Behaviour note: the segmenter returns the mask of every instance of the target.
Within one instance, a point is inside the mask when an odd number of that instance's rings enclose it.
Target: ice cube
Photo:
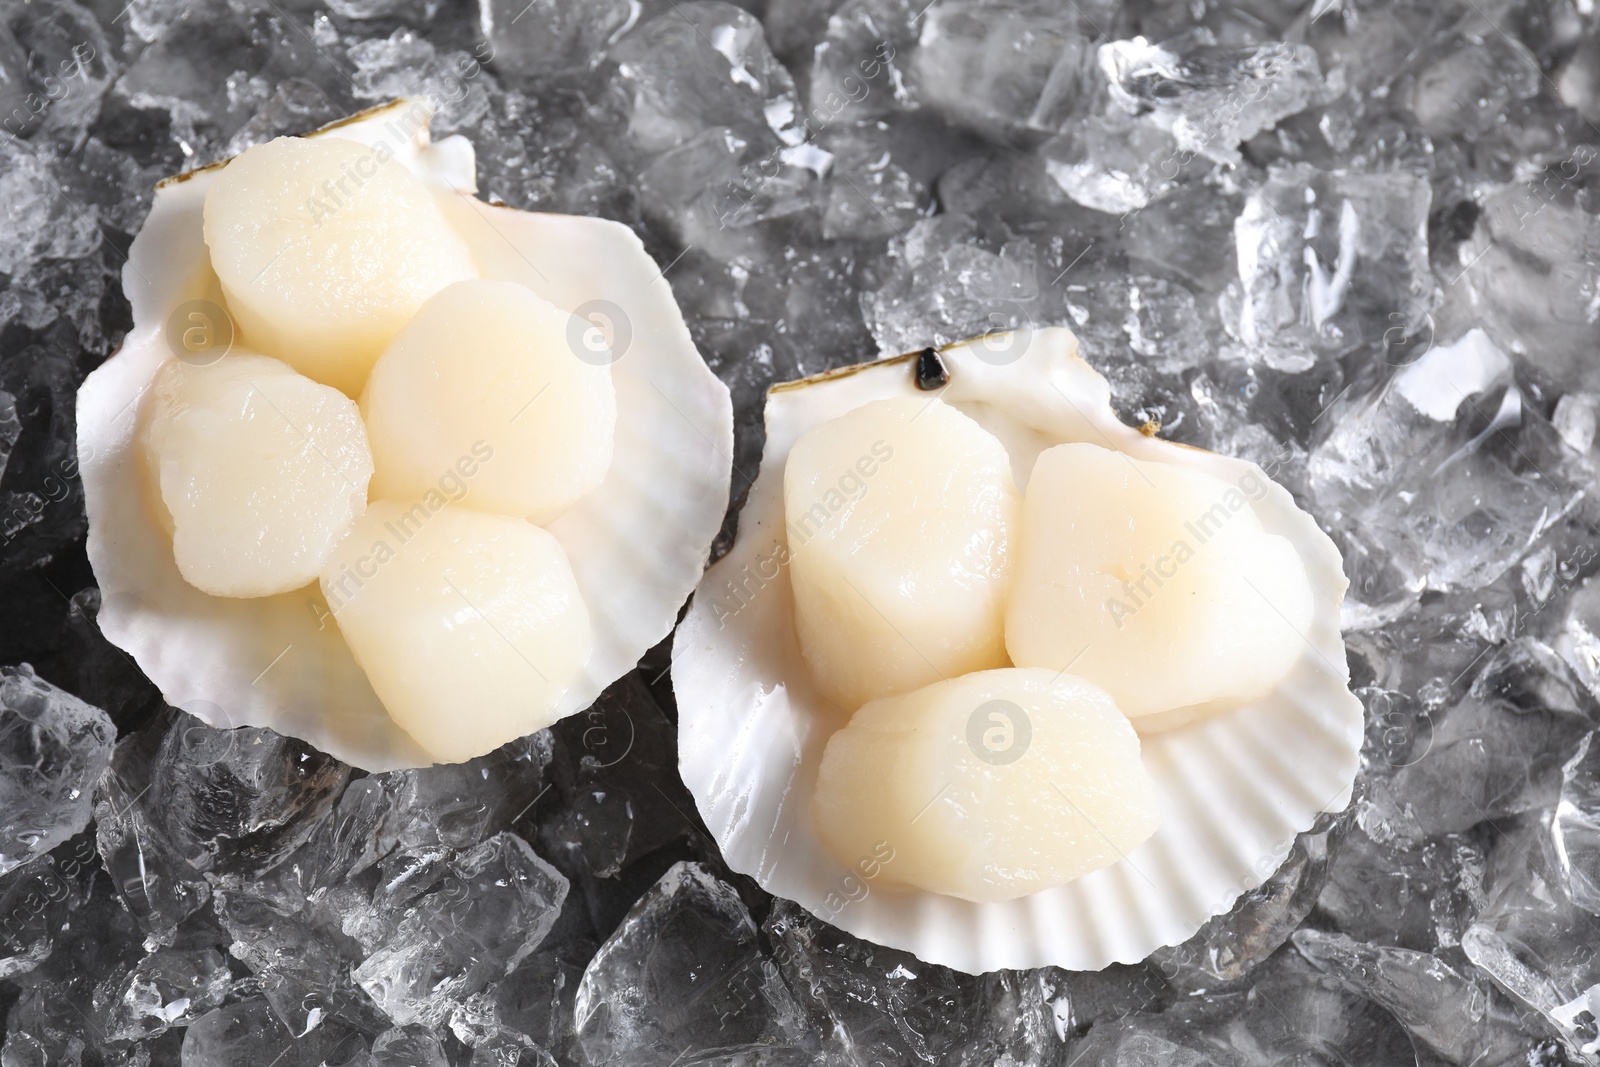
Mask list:
[[[274,871],[280,884],[286,883],[298,891],[296,903],[322,890],[336,889],[374,865],[388,849],[379,841],[383,826],[391,811],[390,799],[379,777],[375,776],[350,781],[332,812],[320,822],[312,836]]]
[[[374,1038],[370,1051],[372,1067],[451,1067],[438,1037],[427,1027],[413,1024],[387,1030]]]
[[[828,17],[825,38],[815,47],[809,95],[813,107],[808,117],[816,122],[857,121],[883,117],[920,106],[909,66],[920,32],[919,17],[925,5],[911,0],[845,0]]]
[[[192,950],[162,950],[149,954],[131,968],[98,985],[94,994],[94,1010],[105,1021],[103,1037],[110,1041],[136,1041],[158,1036],[171,1028],[184,1026],[222,1003],[232,984],[232,977],[223,955],[212,947]]]
[[[579,944],[551,948],[548,944],[521,962],[503,979],[484,992],[470,998],[454,1011],[449,1025],[456,1036],[480,1050],[487,1047],[489,1064],[475,1067],[533,1067],[533,1063],[543,1064],[536,1053],[529,1057],[529,1048],[567,1050],[573,1038],[572,1003],[583,967],[565,956],[570,954],[584,959],[595,950],[595,943],[585,940]]]
[[[515,1036],[496,1036],[475,1046],[469,1067],[558,1067],[558,1062],[549,1052]]]
[[[826,179],[822,226],[823,237],[830,239],[903,236],[927,209],[929,194],[925,186],[894,161],[890,149],[876,136],[883,123],[831,127],[820,140],[833,157]]]
[[[269,96],[262,100],[255,112],[231,137],[223,152],[230,157],[252,146],[280,136],[297,136],[338,119],[342,114],[326,92],[316,84],[303,78],[290,78],[276,85]]]
[[[1511,102],[1536,95],[1545,79],[1538,61],[1518,40],[1490,29],[1481,36],[1465,33],[1448,45],[1431,51],[1429,63],[1417,74],[1406,102],[1428,132],[1436,136],[1483,134],[1506,120],[1506,113]]]
[[[1349,987],[1390,1010],[1413,1037],[1453,1063],[1477,1059],[1506,1062],[1519,1054],[1521,1036],[1496,1025],[1491,997],[1483,986],[1430,954],[1400,948],[1367,945],[1341,935],[1303,928],[1292,937],[1296,947],[1315,967],[1338,976]]]
[[[1179,945],[1158,949],[1149,962],[1160,968],[1169,983],[1191,991],[1240,979],[1282,945],[1316,905],[1328,875],[1331,856],[1338,855],[1340,843],[1354,816],[1353,807],[1342,813],[1323,813],[1312,828],[1299,834],[1280,864],[1261,885],[1243,894],[1228,911],[1211,918],[1193,937]]]
[[[1600,289],[1592,262],[1594,249],[1600,240],[1600,222],[1575,196],[1577,178],[1593,159],[1593,150],[1584,146],[1531,182],[1495,187],[1487,192],[1468,237],[1455,249],[1455,262],[1448,264],[1448,301],[1439,316],[1451,327],[1480,324],[1499,345],[1527,360],[1568,389],[1594,388],[1599,381],[1589,355],[1600,341]]]
[[[1246,357],[1286,371],[1304,371],[1323,355],[1338,355],[1363,344],[1373,344],[1390,329],[1412,334],[1423,323],[1432,291],[1426,231],[1432,190],[1424,177],[1405,173],[1369,174],[1326,174],[1306,164],[1273,167],[1265,183],[1253,188],[1234,228],[1238,268],[1237,311],[1227,324]]]
[[[281,862],[315,831],[319,820],[332,809],[350,775],[350,768],[299,740],[285,737],[265,728],[216,729],[182,713],[172,720],[153,759],[153,808],[173,847],[193,868],[221,876],[254,876]]]
[[[113,885],[128,910],[143,929],[157,944],[171,944],[179,924],[209,901],[211,890],[201,873],[190,865],[172,842],[161,817],[162,795],[154,789],[155,761],[168,727],[197,723],[181,713],[165,712],[153,722],[119,741],[109,767],[94,792],[96,848]]]
[[[698,245],[726,259],[747,258],[757,239],[745,234],[746,227],[813,209],[818,190],[815,174],[788,163],[785,151],[742,136],[729,127],[712,127],[657,155],[640,175],[643,213],[685,247]]]
[[[1494,845],[1485,882],[1488,904],[1462,938],[1462,949],[1469,960],[1520,1005],[1541,1016],[1562,1039],[1569,1053],[1580,1060],[1594,1053],[1597,1034],[1595,1019],[1600,1016],[1600,970],[1584,936],[1574,936],[1592,921],[1566,894],[1559,859],[1540,845],[1546,831],[1542,818],[1529,818],[1510,825]]]
[[[767,47],[760,23],[751,14],[719,0],[695,0],[678,5],[631,30],[612,50],[611,57],[618,65],[619,86],[630,99],[628,134],[638,151],[651,155],[679,146],[710,128],[726,128],[734,138],[757,148],[757,157],[804,139],[804,133],[794,127],[799,111],[792,78]]]
[[[1482,904],[1481,872],[1485,859],[1482,848],[1469,838],[1452,835],[1419,843],[1380,832],[1384,815],[1368,811],[1362,801],[1360,816],[1375,820],[1372,832],[1360,824],[1352,829],[1334,860],[1317,904],[1320,913],[1334,920],[1339,930],[1357,940],[1387,943],[1424,951],[1455,947]]]
[[[1438,345],[1398,372],[1391,382],[1362,397],[1330,405],[1308,462],[1311,490],[1330,517],[1356,587],[1346,605],[1346,618],[1351,625],[1370,626],[1402,611],[1423,590],[1477,589],[1491,584],[1552,532],[1583,500],[1583,474],[1549,423],[1523,399],[1521,386],[1508,380],[1509,363],[1482,331],[1472,331],[1450,345]]]
[[[1555,75],[1555,89],[1561,101],[1592,121],[1600,117],[1600,36],[1591,31],[1586,31],[1575,49]]]
[[[506,829],[531,806],[544,789],[544,771],[551,758],[551,738],[542,732],[512,741],[483,756],[460,763],[391,772],[374,778],[388,796],[379,851],[384,855],[392,851],[436,847],[466,850],[499,830]]]
[[[948,215],[919,221],[896,246],[894,270],[879,290],[862,295],[863,312],[882,355],[896,355],[930,345],[946,344],[993,331],[1017,329],[1049,318],[1039,286],[1037,251],[1029,241],[1017,238],[992,251],[982,246],[974,220]]]
[[[1057,1062],[1065,1049],[1070,1015],[1080,988],[1067,986],[1078,977],[1053,969],[972,976],[924,963],[909,954],[856,939],[780,899],[762,928],[771,942],[777,968],[820,1038],[826,1062],[861,1064],[882,1063],[929,1065],[969,1062],[1024,1064]]]
[[[0,877],[0,977],[13,979],[33,970],[53,953],[63,926],[68,924],[80,890],[74,876],[81,867],[81,857],[73,863],[73,870],[65,870],[52,854],[30,860]]]
[[[1098,32],[1074,6],[1062,8],[1031,3],[939,0],[921,12],[918,45],[912,67],[924,103],[953,123],[999,141],[1057,131],[1095,104],[1103,83],[1096,65],[1096,50],[1090,39]]]
[[[313,923],[310,916],[282,903],[245,891],[219,890],[213,900],[218,918],[232,939],[227,951],[259,978],[259,987],[288,1032],[301,1035],[316,1029],[330,1017],[368,1030],[383,1023],[381,1015],[350,979],[350,961],[361,957],[356,947],[336,933]]]
[[[0,668],[0,875],[48,851],[85,829],[92,814],[94,785],[110,763],[116,732],[106,713],[83,702],[38,677],[29,665]]]
[[[1596,734],[1590,734],[1583,739],[1574,755],[1564,765],[1560,796],[1551,825],[1552,842],[1566,877],[1566,892],[1574,902],[1588,911],[1600,915],[1600,744],[1596,744]]]
[[[685,815],[695,807],[676,769],[677,732],[639,675],[633,672],[610,686],[588,711],[557,724],[552,730],[555,755],[549,773],[555,789],[548,815],[541,819],[540,844],[563,870],[582,872],[596,878],[614,878],[627,866],[651,852],[695,832]]]
[[[59,176],[52,171],[57,162],[53,151],[48,146],[37,146],[13,137],[0,139],[0,200],[12,225],[11,236],[0,250],[0,273],[18,275],[39,259],[79,259],[96,250],[101,241],[96,210],[81,210],[60,195]]]
[[[354,979],[397,1024],[440,1025],[456,1004],[501,978],[540,944],[555,922],[567,892],[567,880],[541,858],[516,834],[504,831],[448,861],[448,869],[428,893],[406,908],[401,919],[353,974]]]
[[[524,0],[479,0],[479,24],[492,52],[495,69],[504,74],[526,78],[543,78],[596,65],[604,58],[608,42],[635,17],[627,0],[543,0],[531,4]]]
[[[1139,1025],[1141,1020],[1129,1020],[1127,1025],[1119,1028],[1114,1024],[1096,1026],[1084,1041],[1074,1045],[1073,1055],[1084,1061],[1109,1067],[1220,1067],[1221,1061],[1197,1049],[1180,1045]]]
[[[692,1051],[699,1055],[750,1045],[797,1047],[806,1037],[800,1010],[772,963],[760,949],[755,926],[737,893],[697,863],[678,863],[641,899],[589,964],[579,985],[575,1008],[579,1043],[589,1060],[624,1067],[668,1067]]]
[[[1600,415],[1600,397],[1592,393],[1573,392],[1562,395],[1558,400],[1552,415],[1552,423],[1564,442],[1577,453],[1584,454],[1589,452],[1594,444],[1598,415]]]
[[[8,901],[13,919],[43,912],[54,943],[53,951],[27,974],[13,975],[8,990],[7,1034],[30,1037],[47,1052],[43,1058],[24,1062],[48,1064],[74,1064],[86,1046],[99,1046],[106,1021],[94,1010],[93,995],[97,981],[136,962],[142,954],[135,928],[84,848],[68,857],[59,852],[49,858],[56,860],[53,884],[34,882],[35,897]],[[9,1044],[0,1061],[11,1053]],[[27,910],[18,913],[17,902]]]
[[[1392,802],[1408,810],[1423,833],[1430,835],[1465,831],[1479,822],[1553,805],[1560,791],[1561,764],[1571,755],[1583,733],[1581,720],[1535,707],[1522,707],[1471,697],[1451,708],[1433,730],[1432,744],[1425,755],[1397,771],[1390,786]]]
[[[366,1042],[358,1033],[342,1027],[321,1027],[306,1036],[294,1037],[276,1017],[265,999],[256,995],[212,1010],[199,1018],[183,1032],[181,1067],[260,1067],[267,1064],[279,1064],[285,1067],[344,1067],[359,1055],[358,1064],[366,1057]]]
[[[1583,580],[1574,592],[1568,604],[1563,630],[1554,643],[1559,653],[1571,668],[1578,679],[1594,697],[1600,700],[1600,583],[1591,579]],[[1592,554],[1594,550],[1585,546],[1586,552]]]
[[[793,66],[810,55],[826,33],[832,4],[810,0],[768,0],[763,20],[767,39],[774,53],[788,65]]]
[[[25,78],[22,98],[0,113],[0,124],[15,137],[33,134],[36,140],[47,137],[63,143],[76,143],[100,114],[103,95],[117,73],[114,53],[100,18],[83,6],[68,0],[54,0],[13,9],[7,13],[5,35],[27,56],[21,75]]]
[[[1129,114],[1147,114],[1151,122],[1173,135],[1185,160],[1198,153],[1220,162],[1238,162],[1237,146],[1308,106],[1323,87],[1317,54],[1311,47],[1280,42],[1258,45],[1219,44],[1211,32],[1202,28],[1153,44],[1141,37],[1101,44],[1098,55],[1100,66],[1110,84],[1112,97]]]
[[[1079,204],[1109,214],[1128,216],[1173,193],[1186,159],[1171,134],[1153,124],[1117,112],[1087,117],[1041,148],[1048,174],[1066,195]]]

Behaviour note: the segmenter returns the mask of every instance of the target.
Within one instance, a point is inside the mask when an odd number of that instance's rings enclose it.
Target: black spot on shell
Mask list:
[[[915,363],[915,382],[918,389],[925,391],[930,391],[941,388],[949,382],[949,372],[935,348],[927,347],[920,352]]]

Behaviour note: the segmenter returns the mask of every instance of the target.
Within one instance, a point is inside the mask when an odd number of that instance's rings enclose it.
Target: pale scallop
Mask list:
[[[172,549],[180,574],[193,586],[217,597],[261,597],[297,589],[313,581],[354,519],[363,513],[373,464],[356,404],[336,390],[309,380],[278,360],[237,350],[208,366],[168,359],[155,376],[142,412],[142,444],[152,507],[172,537]]]
[[[582,344],[591,328],[516,282],[479,280],[456,283],[430,298],[390,344],[374,368],[360,401],[375,455],[374,496],[397,499],[419,497],[451,476],[462,459],[487,449],[494,456],[465,481],[465,506],[546,522],[598,487],[611,463],[616,419],[616,398],[606,349],[598,354]]]
[[[335,138],[282,137],[250,148],[229,162],[212,184],[204,205],[204,236],[230,310],[246,342],[315,379],[356,396],[381,351],[428,297],[453,282],[478,276],[466,242],[449,225],[433,195],[381,141],[375,147]]]
[[[851,711],[878,697],[906,692],[946,677],[1005,665],[1003,600],[1011,570],[1010,540],[1019,505],[1008,456],[998,440],[970,418],[934,397],[888,400],[860,407],[805,433],[790,451],[784,473],[784,500],[796,629],[802,653],[819,690],[838,707]]]
[[[1014,664],[1071,671],[1101,685],[1142,729],[1169,727],[1203,713],[1240,706],[1270,691],[1304,653],[1313,604],[1303,562],[1288,539],[1264,531],[1253,505],[1267,494],[1266,478],[1250,469],[1229,482],[1202,471],[1134,458],[1093,443],[1068,443],[1041,452],[1030,477],[1017,540],[1016,579],[1006,611],[1006,642]]]
[[[331,558],[321,576],[322,592],[345,640],[392,718],[438,762],[459,762],[550,725],[562,696],[583,670],[593,644],[589,614],[561,544],[546,531],[521,519],[450,506],[375,500]]]
[[[881,861],[880,880],[973,901],[1003,901],[1065,883],[1120,860],[1151,836],[1160,821],[1153,784],[1140,761],[1139,737],[1105,691],[1079,678],[1049,670],[1009,668],[974,673],[866,704],[827,742],[812,805],[818,835],[840,864],[856,867],[864,857]]]

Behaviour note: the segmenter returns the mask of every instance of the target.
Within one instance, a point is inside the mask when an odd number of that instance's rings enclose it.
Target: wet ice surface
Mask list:
[[[1579,0],[1261,0],[1194,3],[998,0],[755,0],[745,5],[664,0],[330,0],[0,0],[0,665],[0,1000],[4,1065],[150,1065],[1005,1064],[1549,1064],[1600,1061],[1600,513],[1594,498],[1600,370],[1600,22]],[[1129,422],[1159,421],[1164,436],[1254,459],[1290,488],[1341,546],[1352,583],[1344,620],[1369,738],[1355,803],[1312,828],[1233,912],[1138,967],[961,976],[844,935],[723,868],[678,778],[665,646],[584,715],[461,767],[366,776],[266,730],[217,731],[171,709],[99,633],[72,434],[75,388],[130,325],[117,273],[158,178],[405,92],[435,98],[435,131],[474,139],[483,193],[523,208],[602,215],[634,226],[665,271],[703,353],[736,397],[736,497],[759,461],[761,394],[772,382],[1001,327],[1062,323],[1076,329]]]

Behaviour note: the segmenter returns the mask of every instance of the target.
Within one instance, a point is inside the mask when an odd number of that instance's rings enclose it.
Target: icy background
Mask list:
[[[1591,0],[1191,0],[912,0],[710,0],[201,0],[0,0],[0,665],[0,786],[0,1064],[414,1067],[544,1065],[1383,1065],[1600,1063],[1600,502],[1593,493],[1600,369],[1600,23]],[[1270,882],[1195,939],[1138,967],[960,976],[844,936],[724,869],[678,779],[665,645],[587,714],[462,767],[366,776],[268,730],[216,731],[170,708],[99,632],[73,448],[73,392],[130,325],[118,273],[158,178],[412,92],[436,100],[435,132],[473,138],[484,192],[521,208],[605,215],[635,227],[665,270],[703,353],[733,391],[739,418],[736,497],[756,469],[761,392],[774,381],[1009,325],[1072,324],[1130,422],[1158,421],[1165,436],[1257,460],[1339,541],[1353,582],[1346,620],[1354,681],[1369,710],[1368,754],[1352,808],[1305,835]]]

